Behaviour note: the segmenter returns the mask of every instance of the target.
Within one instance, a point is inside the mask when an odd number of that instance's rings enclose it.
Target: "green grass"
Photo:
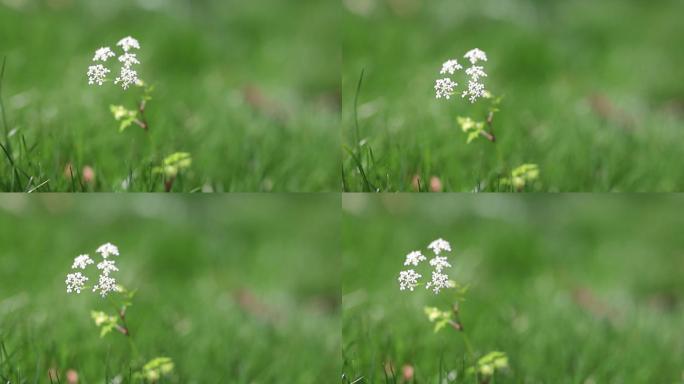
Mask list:
[[[0,125],[0,143],[9,150],[0,157],[0,191],[123,191],[122,181],[132,176],[127,191],[162,191],[164,183],[150,172],[166,156],[179,150],[192,153],[193,166],[174,183],[173,191],[329,191],[339,188],[339,154],[330,149],[339,147],[339,87],[340,61],[337,4],[312,0],[299,1],[271,0],[254,2],[209,0],[201,1],[180,0],[171,2],[126,0],[113,2],[20,0],[0,3],[0,62],[6,58],[1,92],[7,124]],[[95,49],[109,45],[130,34],[141,42],[139,74],[156,88],[146,113],[150,127],[148,135],[135,125],[121,134],[109,111],[109,104],[135,105],[135,90],[126,93],[112,86],[87,86],[86,72]],[[95,170],[95,182],[84,182],[80,171],[87,165]],[[70,163],[75,171],[74,181],[65,170]]]
[[[350,383],[402,383],[402,366],[413,366],[415,383],[441,383],[449,371],[456,370],[460,378],[449,383],[474,383],[474,379],[463,377],[463,368],[468,366],[464,344],[458,332],[448,328],[435,335],[422,310],[425,305],[449,306],[452,302],[450,295],[435,296],[420,288],[412,294],[398,291],[397,277],[407,252],[420,249],[439,236],[452,242],[452,278],[471,287],[461,307],[462,320],[477,354],[499,349],[510,356],[510,371],[496,377],[495,383],[681,383],[684,379],[684,284],[680,274],[684,267],[684,240],[679,234],[684,199],[680,196],[611,196],[573,195],[521,197],[498,195],[479,196],[413,195],[388,196],[348,195],[343,198],[343,372]]]
[[[537,163],[542,171],[539,181],[525,190],[540,191],[678,191],[684,189],[684,169],[678,165],[684,140],[684,75],[680,69],[684,53],[680,48],[684,27],[678,16],[684,12],[682,1],[668,0],[656,3],[613,0],[590,3],[582,1],[474,1],[360,0],[347,2],[343,19],[342,120],[344,136],[343,165],[343,187],[349,191],[411,191],[419,188],[411,183],[416,175],[422,180],[419,189],[427,191],[430,177],[439,177],[445,191],[500,190],[498,179],[523,163]],[[488,88],[496,95],[504,95],[501,111],[493,121],[497,144],[479,139],[469,145],[456,122],[457,115],[469,115],[483,120],[484,114],[458,97],[447,102],[435,99],[433,87],[443,60],[454,57],[461,58],[464,52],[476,46],[487,52]],[[354,111],[358,96],[358,140]],[[363,70],[364,78],[358,95],[357,86]]]
[[[12,196],[0,197],[0,353],[0,380],[4,383],[49,383],[48,370],[59,372],[63,384],[67,370],[77,370],[81,384],[100,383],[121,374],[127,384],[129,369],[136,370],[147,360],[157,356],[170,356],[176,364],[175,374],[164,382],[177,383],[323,383],[340,377],[340,338],[339,279],[335,277],[339,244],[339,199],[331,195],[274,196],[238,195],[213,197],[137,196]],[[83,292],[79,296],[66,294],[64,281],[75,255],[93,251],[103,242],[112,242],[120,247],[118,280],[130,289],[139,289],[127,316],[140,355],[136,358],[123,335],[114,333],[101,338],[90,317],[90,309],[108,310],[108,305],[97,296]]]

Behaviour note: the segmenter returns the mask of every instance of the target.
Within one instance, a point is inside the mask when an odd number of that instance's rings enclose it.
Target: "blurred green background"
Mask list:
[[[423,190],[430,190],[428,180],[433,176],[440,180],[440,190],[469,191],[478,188],[497,191],[497,179],[523,163],[537,163],[541,169],[540,182],[526,189],[548,191],[679,191],[684,189],[684,170],[681,166],[681,145],[684,140],[684,79],[682,46],[684,2],[678,0],[646,1],[520,0],[504,1],[496,0],[343,0],[343,120],[344,142],[357,155],[360,165],[345,150],[343,164],[345,189],[352,191],[369,190],[411,191],[413,177],[420,176]],[[435,99],[434,84],[444,61],[453,57],[464,63],[463,53],[477,46],[488,54],[486,86],[493,94],[503,96],[501,112],[494,117],[495,145],[481,139],[466,145],[466,136],[456,124],[456,115],[468,115],[484,121],[484,112],[457,96],[448,101]],[[361,71],[366,71],[358,98],[359,137],[363,145],[355,143],[354,98]],[[363,168],[369,186],[358,168]]]
[[[459,378],[448,383],[473,383],[463,377],[464,346],[459,334],[449,328],[436,335],[423,312],[423,306],[451,307],[453,296],[444,293],[436,296],[420,287],[414,293],[400,292],[397,278],[407,253],[425,247],[439,236],[452,243],[450,277],[471,288],[461,306],[463,323],[478,354],[498,349],[509,354],[511,370],[497,377],[495,383],[684,383],[684,278],[684,239],[681,234],[684,195],[602,195],[510,196],[499,195],[405,195],[391,196],[347,195],[343,196],[343,371],[351,383],[401,383],[403,366],[413,367],[415,383],[437,383],[454,369]],[[391,366],[397,374],[396,381],[384,378],[383,367],[389,372]]]
[[[91,195],[75,198],[65,195],[34,196],[8,195],[0,197],[0,340],[8,355],[0,354],[0,378],[15,383],[47,383],[49,368],[59,372],[63,384],[67,370],[77,371],[81,383],[102,383],[107,374],[110,379],[121,373],[127,383],[129,366],[139,368],[141,361],[158,356],[170,356],[176,364],[176,373],[167,383],[319,383],[333,381],[340,373],[339,246],[339,198],[331,195],[269,196],[240,195],[200,197]],[[79,296],[66,294],[64,280],[76,255],[90,253],[106,241],[118,245],[121,253],[117,260],[119,281],[130,289],[139,289],[133,305],[127,312],[131,330],[141,355],[135,360],[123,335],[114,332],[103,339],[90,318],[90,309],[108,310],[110,305],[95,295],[83,291]]]
[[[191,152],[194,162],[191,168],[173,188],[177,191],[203,190],[210,191],[326,191],[338,188],[339,155],[328,150],[339,146],[340,72],[341,56],[338,25],[339,3],[326,0],[268,0],[247,2],[235,0],[126,0],[109,2],[81,0],[1,0],[0,5],[0,59],[7,58],[2,88],[13,160],[24,173],[19,181],[12,181],[12,167],[4,153],[0,162],[0,189],[27,190],[49,180],[40,190],[123,190],[122,181],[133,173],[128,190],[162,190],[162,184],[149,179],[149,168],[174,151]],[[129,34],[141,43],[139,75],[156,88],[146,113],[150,125],[149,136],[135,125],[120,134],[109,110],[109,104],[136,105],[136,89],[125,92],[109,83],[102,87],[88,86],[86,72],[97,47],[110,46]],[[95,169],[95,181],[74,187],[68,173],[63,172],[70,163],[79,177],[85,165]]]

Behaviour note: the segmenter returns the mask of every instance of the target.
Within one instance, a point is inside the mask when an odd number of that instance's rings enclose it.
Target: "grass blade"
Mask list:
[[[4,128],[5,134],[5,145],[10,149],[9,138],[9,126],[7,122],[4,102],[2,96],[2,87],[4,76],[6,64],[6,57],[3,57],[2,66],[0,69],[0,109],[2,112],[2,120]]]
[[[355,129],[355,145],[357,148],[360,144],[360,134],[357,109],[358,107],[358,97],[360,93],[361,88],[364,75],[365,69],[362,69],[357,85],[355,94],[354,99],[353,109]]]
[[[342,166],[341,169],[342,187],[343,192],[348,192],[349,190],[346,180],[345,172],[344,170],[344,166]]]
[[[28,191],[26,192],[28,193],[32,193],[39,189],[40,188],[48,183],[49,183],[49,179],[46,180],[40,184]]]
[[[362,164],[360,160],[356,155],[353,150],[352,150],[348,147],[344,146],[345,150],[347,151],[354,161],[362,177],[364,184],[364,191],[367,192],[375,191],[375,189],[368,179],[364,170]]]

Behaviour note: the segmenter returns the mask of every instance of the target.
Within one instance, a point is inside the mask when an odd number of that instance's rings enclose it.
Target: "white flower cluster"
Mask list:
[[[409,289],[407,290],[413,291],[418,284],[418,280],[423,276],[416,272],[412,269],[410,269],[406,271],[400,271],[400,274],[398,280],[400,284],[400,290],[404,290]]]
[[[122,63],[120,70],[119,76],[114,79],[114,84],[120,84],[125,91],[131,84],[136,84],[140,82],[137,71],[133,69],[133,65],[140,64],[136,54],[128,52],[132,49],[140,49],[139,41],[129,36],[120,40],[117,45],[125,52],[118,57],[118,61]],[[107,76],[111,71],[102,64],[90,65],[87,72],[88,82],[91,85],[95,84],[102,85],[107,80]],[[107,62],[109,58],[117,56],[109,47],[102,47],[97,49],[92,60],[94,62]]]
[[[446,61],[443,65],[440,74],[447,74],[452,75],[458,70],[462,69],[462,66],[454,59]]]
[[[436,98],[442,98],[449,99],[454,93],[454,88],[458,86],[458,84],[454,82],[449,78],[445,78],[441,79],[437,79],[435,84]]]
[[[428,245],[428,248],[432,250],[435,254],[435,255],[439,255],[442,251],[445,251],[450,252],[451,250],[450,244],[446,241],[440,238],[440,239],[435,240]]]
[[[412,251],[406,256],[406,260],[404,263],[405,266],[410,265],[416,266],[422,261],[426,260],[426,257],[419,251]]]
[[[430,243],[427,248],[431,249],[435,256],[429,260],[429,264],[433,269],[431,273],[431,280],[426,284],[426,288],[432,290],[436,295],[441,289],[450,288],[455,286],[443,269],[452,267],[446,256],[439,256],[443,252],[450,252],[451,248],[450,243],[440,238]],[[398,278],[400,286],[400,290],[406,290],[413,291],[419,284],[419,279],[423,276],[412,269],[401,271]],[[422,254],[421,251],[413,251],[406,255],[404,266],[418,266],[422,261],[426,261],[427,257]]]
[[[68,274],[65,282],[67,286],[67,293],[75,292],[79,294],[82,288],[83,289],[85,284],[89,279],[80,272],[75,272],[77,273],[72,273]]]
[[[485,52],[477,48],[467,52],[464,56],[472,65],[464,71],[468,77],[468,87],[462,92],[461,97],[466,98],[473,104],[477,99],[485,96],[487,92],[481,79],[487,76],[483,66],[475,65],[480,61],[487,62],[487,57]],[[443,98],[448,99],[453,95],[458,84],[448,77],[444,77],[436,80],[434,87],[437,99]],[[442,64],[441,75],[453,75],[459,70],[463,68],[455,59],[450,59]]]
[[[82,255],[80,255],[75,258],[72,267],[72,269],[85,269],[89,264],[93,264],[95,262],[86,254]]]
[[[114,245],[110,243],[106,243],[98,248],[96,251],[98,253],[105,259],[106,259],[111,255],[119,256],[119,252],[118,248]]]
[[[93,292],[98,292],[102,297],[106,297],[111,292],[121,291],[114,277],[110,277],[110,273],[119,271],[114,260],[109,259],[109,256],[119,256],[119,249],[114,245],[110,243],[106,243],[98,248],[96,252],[102,257],[102,261],[96,265],[97,269],[101,271],[98,278],[98,282],[93,288]],[[67,293],[75,292],[80,293],[85,287],[85,283],[90,279],[80,272],[68,273],[65,281],[67,288]],[[72,269],[78,269],[85,270],[88,265],[94,264],[94,262],[87,253],[76,257],[72,265]]]

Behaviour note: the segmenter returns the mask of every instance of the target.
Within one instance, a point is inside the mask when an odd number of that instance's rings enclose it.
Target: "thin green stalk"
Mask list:
[[[133,354],[133,360],[135,360],[140,356],[139,351],[137,347],[135,341],[134,343],[133,337],[132,337],[129,332],[127,338]]]
[[[471,358],[472,362],[476,361],[475,360],[474,356],[475,356],[470,340],[467,334],[465,331],[461,331],[462,336],[467,350],[470,358]]]
[[[125,307],[120,309],[116,302],[112,298],[108,296],[108,301],[112,306],[119,317],[123,325],[123,331],[119,331],[126,337],[131,348],[133,354],[133,358],[136,359],[139,355],[139,351],[134,341],[125,318]]]
[[[3,57],[2,66],[0,69],[0,109],[2,112],[2,120],[4,128],[5,138],[5,145],[8,151],[11,153],[11,147],[9,141],[9,126],[7,122],[5,106],[3,100],[1,96],[2,94],[2,84],[3,82],[6,63],[6,57]]]
[[[4,129],[5,145],[0,144],[4,153],[8,159],[13,171],[13,176],[10,190],[14,190],[16,183],[21,183],[19,175],[17,170],[18,168],[15,164],[12,155],[12,149],[11,144],[9,138],[9,125],[7,121],[6,115],[6,111],[4,103],[2,96],[2,87],[4,76],[5,69],[6,65],[6,57],[3,57],[2,64],[0,68],[0,110],[2,114],[2,121]]]
[[[359,129],[358,114],[357,110],[358,106],[358,99],[360,92],[363,80],[365,69],[362,69],[357,85],[355,94],[354,99],[353,109],[355,129],[355,148],[359,148],[360,144],[360,134]]]

